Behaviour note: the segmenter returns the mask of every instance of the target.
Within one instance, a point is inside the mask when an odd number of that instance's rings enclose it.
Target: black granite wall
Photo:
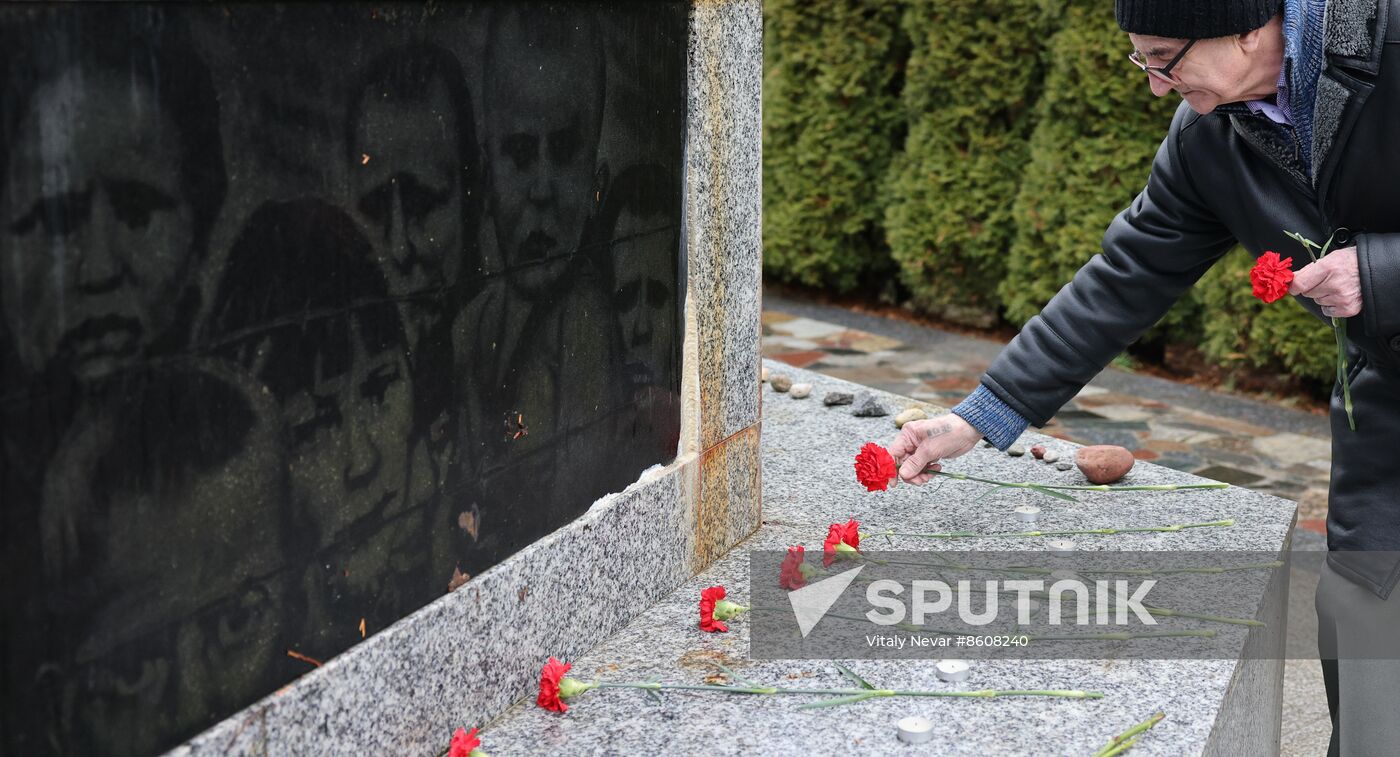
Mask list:
[[[626,487],[645,467],[674,458],[679,432],[687,3],[605,1],[568,3],[7,5],[0,8],[0,521],[3,550],[3,752],[146,754],[172,746],[376,632],[580,514],[600,495]]]

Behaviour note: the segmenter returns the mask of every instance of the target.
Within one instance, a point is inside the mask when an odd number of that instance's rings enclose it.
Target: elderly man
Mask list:
[[[1400,227],[1400,194],[1387,189],[1400,167],[1400,0],[1116,0],[1116,16],[1135,49],[1130,57],[1158,97],[1175,90],[1183,100],[1156,155],[1146,187],[1109,226],[1101,249],[1022,331],[987,369],[978,388],[946,416],[905,425],[894,446],[903,479],[923,484],[939,460],[964,454],[982,438],[1005,450],[1029,424],[1042,426],[1122,349],[1158,320],[1225,253],[1238,243],[1254,253],[1295,250],[1296,277],[1289,292],[1319,318],[1346,320],[1356,430],[1349,429],[1339,387],[1332,398],[1333,460],[1328,522],[1328,558],[1322,570],[1317,601],[1335,754],[1391,754],[1400,740],[1396,703],[1400,693],[1400,664],[1391,650],[1363,646],[1369,641],[1400,636],[1400,598],[1390,596],[1400,575],[1400,469],[1393,456],[1400,413]],[[1284,232],[1293,230],[1319,242],[1331,239],[1334,252],[1313,264]]]

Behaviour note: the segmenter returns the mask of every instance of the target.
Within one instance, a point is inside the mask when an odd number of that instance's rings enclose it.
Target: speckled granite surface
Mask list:
[[[1087,754],[1159,709],[1168,717],[1140,741],[1133,754],[1271,753],[1269,727],[1256,727],[1278,707],[1279,665],[1243,666],[1233,660],[976,660],[970,681],[947,685],[934,680],[931,661],[855,660],[846,663],[880,687],[1053,688],[1097,690],[1107,695],[1099,700],[1002,699],[879,699],[836,709],[801,711],[799,698],[666,692],[660,705],[638,691],[595,690],[575,700],[567,714],[545,712],[527,698],[484,729],[484,748],[497,755],[555,752],[591,754],[890,753],[907,748],[896,740],[895,722],[913,714],[934,720],[938,737],[928,746],[907,749],[939,754]],[[768,368],[814,384],[813,399],[798,400],[764,389],[763,450],[764,526],[742,544],[598,646],[575,658],[571,675],[585,680],[699,682],[717,672],[716,659],[754,682],[793,686],[846,686],[832,665],[819,661],[753,661],[748,658],[748,622],[741,617],[727,634],[707,634],[696,628],[696,601],[702,587],[723,583],[741,603],[749,594],[748,551],[800,543],[818,551],[828,522],[852,518],[881,527],[986,531],[1009,530],[1007,514],[1025,495],[1010,493],[972,503],[981,490],[953,481],[940,489],[905,487],[870,495],[854,483],[849,461],[863,441],[887,441],[896,433],[890,418],[854,418],[847,407],[823,407],[819,398],[828,390],[854,388],[834,379],[769,361]],[[1135,523],[1165,524],[1235,518],[1234,528],[1079,538],[1080,550],[1275,550],[1281,548],[1294,520],[1295,503],[1233,487],[1223,491],[1085,495],[1078,503],[1036,501],[1047,512],[1037,526],[1077,528],[1122,524],[1127,512]],[[946,468],[1011,480],[1077,481],[1078,471],[1060,472],[1029,457],[1014,458],[981,446]],[[1191,475],[1140,462],[1123,483],[1201,482]],[[1026,549],[1026,540],[992,539],[959,540],[958,549]],[[1022,439],[1071,453],[1075,445],[1029,433]],[[881,393],[893,410],[917,403]],[[896,542],[895,548],[919,549],[927,544]],[[1216,722],[1223,708],[1230,722]]]
[[[697,322],[701,447],[706,450],[757,422],[759,413],[758,381],[760,344],[761,234],[761,142],[762,0],[700,0],[693,5],[690,54],[689,137],[687,160],[687,244],[690,250],[689,295]]]

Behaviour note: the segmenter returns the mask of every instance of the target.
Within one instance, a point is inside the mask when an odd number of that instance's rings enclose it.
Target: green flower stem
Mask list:
[[[935,691],[846,688],[831,689],[735,686],[714,684],[675,684],[655,682],[590,682],[589,688],[630,688],[656,691],[665,690],[706,691],[741,694],[774,695],[811,695],[877,697],[897,697],[901,696],[928,697],[987,698],[1014,696],[1036,696],[1087,699],[1104,697],[1101,692],[1074,690],[1013,690]]]
[[[1031,641],[1128,641],[1144,639],[1182,637],[1214,638],[1217,634],[1212,630],[1188,630],[1184,631],[1152,632],[1115,632],[1096,634],[1043,634],[1039,635],[1023,634]]]
[[[1217,634],[1212,630],[1185,630],[1183,631],[1148,632],[1119,632],[1088,634],[1016,634],[1024,637],[1029,641],[1094,641],[1117,640],[1128,641],[1142,639],[1180,637],[1214,638]],[[945,629],[927,628],[906,622],[895,624],[896,628],[913,633],[918,633],[936,636],[963,636],[976,635],[966,631],[957,631]],[[849,616],[828,612],[825,617],[868,623],[869,619]]]
[[[971,537],[994,538],[1033,537],[1072,535],[1109,535],[1144,532],[1177,532],[1190,528],[1217,527],[1227,527],[1235,525],[1233,519],[1206,522],[1163,526],[1133,527],[1069,530],[1035,531],[981,534],[969,532],[937,533],[897,532],[892,530],[871,532],[862,536],[901,536],[927,538],[964,538]]]
[[[1350,389],[1347,363],[1345,355],[1346,333],[1346,320],[1334,317],[1330,321],[1332,321],[1337,347],[1337,372],[1343,388],[1344,407],[1346,412],[1350,430],[1355,431],[1356,429],[1353,413],[1353,406]]]
[[[1262,627],[1268,624],[1257,620],[1188,612],[1147,605],[1143,605],[1144,610],[1153,615],[1167,617],[1179,617],[1233,625],[1240,625],[1254,627]]]
[[[1141,734],[1152,728],[1165,717],[1164,712],[1157,712],[1151,717],[1116,736],[1106,745],[1094,753],[1091,757],[1110,757],[1121,754],[1133,746],[1137,741]]]
[[[1032,482],[1005,482],[974,477],[961,473],[936,470],[927,470],[925,472],[961,480],[972,481],[1010,488],[1041,489],[1108,492],[1121,491],[1168,491],[1202,489],[1224,489],[1229,487],[1228,483],[1140,485],[1117,486],[1103,485],[1055,485]]]
[[[1154,576],[1180,573],[1199,574],[1220,574],[1237,571],[1264,569],[1275,569],[1285,565],[1282,560],[1228,567],[1210,566],[1198,566],[1168,569],[1135,568],[1069,569],[1081,574],[1090,575],[1095,574],[1141,576]],[[1000,567],[977,566],[967,563],[944,562],[934,565],[915,561],[886,560],[888,564],[978,571],[1048,575],[1059,569],[1044,568],[1032,566],[1008,566]]]
[[[1329,320],[1333,328],[1337,349],[1336,365],[1338,381],[1342,384],[1345,408],[1350,430],[1356,431],[1345,350],[1346,340],[1346,320],[1333,317]],[[1303,245],[1312,262],[1316,263],[1329,252],[1333,241],[1331,237],[1321,246],[1297,233],[1285,231],[1286,235]],[[1313,253],[1314,248],[1319,250],[1318,255]]]

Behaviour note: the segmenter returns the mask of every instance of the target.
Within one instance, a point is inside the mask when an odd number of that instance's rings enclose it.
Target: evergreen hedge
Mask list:
[[[896,273],[914,310],[966,323],[1026,322],[1101,248],[1102,232],[1142,187],[1179,97],[1153,98],[1144,75],[1130,70],[1127,37],[1116,27],[1110,7],[1094,0],[906,0],[872,3],[855,0],[765,0],[764,233],[766,272],[780,279],[841,291],[876,283]],[[1251,296],[1247,273],[1253,258],[1237,249],[1216,265],[1146,338],[1194,341],[1214,363],[1289,372],[1330,383],[1334,344],[1326,326],[1293,302],[1264,306]]]
[[[898,100],[906,49],[898,24],[902,7],[899,3],[858,0],[767,0],[765,7],[765,71],[763,99],[764,270],[784,280],[846,292],[891,270],[883,230],[883,208],[878,196],[881,183],[905,128]]]
[[[891,165],[885,219],[891,254],[917,309],[957,321],[983,325],[994,323],[999,306],[996,285],[1006,270],[1007,252],[1015,232],[1011,209],[1025,164],[1035,98],[1038,92],[1044,14],[1038,0],[909,0],[902,24],[912,44],[902,100],[909,127],[905,148]]]
[[[1180,100],[1177,96],[1153,97],[1144,74],[1131,72],[1126,37],[1101,1],[1072,0],[1064,10],[1064,23],[1048,43],[1046,81],[1036,108],[1036,128],[1030,139],[1030,158],[1015,205],[1016,236],[1010,247],[1007,274],[997,289],[1008,320],[1019,325],[1030,319],[1101,247],[1102,236],[1110,223],[1145,185],[1150,166]],[[1168,330],[1178,337],[1189,336],[1199,309],[1189,292],[1146,337]]]

